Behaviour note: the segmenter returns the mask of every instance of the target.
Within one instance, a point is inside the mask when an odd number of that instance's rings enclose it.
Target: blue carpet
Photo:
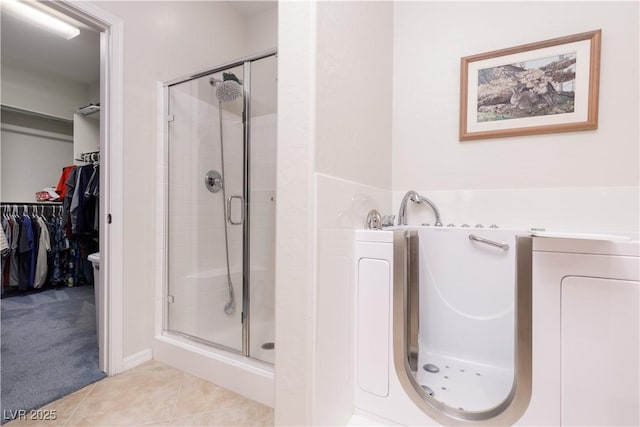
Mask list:
[[[7,421],[7,415],[19,410],[29,410],[38,408],[100,379],[106,375],[98,369],[98,352],[96,332],[94,294],[91,285],[71,288],[55,289],[3,299],[1,303],[1,325],[0,378],[2,423]]]

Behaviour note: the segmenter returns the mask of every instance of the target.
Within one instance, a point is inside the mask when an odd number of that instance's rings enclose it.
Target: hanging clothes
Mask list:
[[[33,287],[33,282],[35,270],[34,253],[34,243],[33,230],[31,220],[28,215],[24,215],[20,218],[21,228],[18,251],[18,274],[19,278],[18,287],[21,290],[25,290],[29,287]]]
[[[5,233],[3,228],[3,233],[1,233],[0,238],[0,256],[1,256],[3,260],[8,254],[10,250],[9,247],[8,241]]]
[[[51,268],[49,269],[48,280],[50,284],[57,284],[62,280],[61,267],[61,259],[63,251],[68,248],[68,243],[64,234],[62,223],[62,217],[53,215],[50,218],[48,222],[51,246]]]
[[[4,293],[5,281],[5,265],[9,266],[8,265],[8,257],[10,253],[10,248],[9,243],[7,237],[7,231],[6,231],[4,218],[3,217],[2,227],[2,231],[0,234],[0,273],[2,276],[2,284],[0,287],[0,292]]]
[[[68,237],[76,236],[97,237],[98,233],[97,221],[99,206],[99,164],[90,164],[92,165],[79,166],[69,174],[66,185],[66,192],[63,206],[64,208],[64,222]]]
[[[64,199],[67,190],[66,183],[70,174],[77,167],[74,165],[64,167],[55,190],[58,195],[60,200]]]
[[[13,225],[12,238],[10,260],[9,282],[9,286],[19,287],[19,240],[22,227],[21,226],[21,222],[18,216],[14,215],[12,218]]]
[[[47,280],[48,270],[48,253],[51,251],[49,230],[47,225],[43,218],[38,216],[36,219],[41,231],[40,233],[38,249],[36,257],[36,264],[34,284],[34,288],[41,288]]]
[[[12,233],[12,222],[9,215],[5,214],[2,218],[2,224],[3,234],[7,242],[7,251],[2,258],[2,272],[1,270],[2,291],[4,291],[4,288],[9,286],[9,277],[10,271],[11,257],[12,249],[11,251]]]

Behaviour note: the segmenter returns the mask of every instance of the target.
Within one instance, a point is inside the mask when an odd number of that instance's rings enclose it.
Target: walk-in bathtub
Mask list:
[[[454,227],[421,227],[391,231],[358,231],[356,247],[356,363],[355,397],[356,407],[394,422],[419,425],[463,423],[512,424],[523,414],[529,401],[531,386],[531,237],[521,231]]]
[[[527,231],[469,227],[406,227],[390,231],[356,231],[354,415],[351,425],[370,423],[413,425],[505,425],[528,426],[589,425],[637,425],[640,421],[640,298],[640,246],[637,236],[614,236],[595,234],[547,234],[543,237],[531,237]]]

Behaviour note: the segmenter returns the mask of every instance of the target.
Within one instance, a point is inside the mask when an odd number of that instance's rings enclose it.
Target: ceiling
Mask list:
[[[9,13],[2,13],[0,19],[1,55],[3,64],[60,76],[81,84],[91,84],[100,80],[100,34],[84,26],[80,28],[80,35],[70,40],[66,40],[40,28]]]
[[[89,28],[85,25],[80,25],[81,34],[69,41],[52,34],[40,28],[9,13],[1,13],[0,20],[1,62],[8,65],[41,73],[56,75],[81,84],[91,84],[99,81],[100,63],[100,33]],[[246,17],[277,7],[277,1],[228,1],[229,5],[240,14]]]

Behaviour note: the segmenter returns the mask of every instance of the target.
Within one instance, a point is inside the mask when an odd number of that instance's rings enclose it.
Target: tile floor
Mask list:
[[[155,361],[151,361],[117,376],[106,378],[45,406],[42,411],[56,410],[57,419],[46,421],[24,420],[14,420],[4,425],[8,427],[33,426],[189,426],[264,426],[273,425],[273,409],[196,377]]]

